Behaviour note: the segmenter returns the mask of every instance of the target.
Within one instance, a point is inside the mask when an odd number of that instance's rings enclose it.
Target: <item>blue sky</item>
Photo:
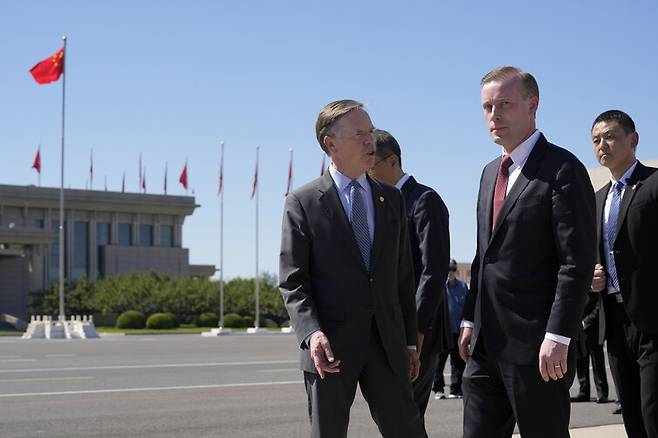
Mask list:
[[[614,2],[610,1],[494,2],[465,1],[421,2],[342,2],[269,1],[39,1],[1,2],[0,11],[0,149],[4,166],[0,184],[36,184],[36,173],[30,169],[37,145],[42,144],[42,185],[59,186],[60,83],[39,86],[29,77],[28,68],[59,49],[62,35],[68,35],[66,186],[85,188],[90,148],[94,148],[95,188],[101,188],[106,174],[110,190],[119,190],[122,171],[126,171],[128,190],[137,191],[138,155],[142,152],[149,192],[161,193],[164,165],[168,161],[170,193],[185,194],[177,179],[186,157],[189,161],[189,179],[200,208],[185,222],[183,239],[193,263],[219,264],[219,203],[216,197],[220,140],[225,142],[225,277],[254,275],[254,203],[250,199],[256,146],[261,146],[260,269],[277,273],[281,219],[290,147],[295,149],[294,177],[295,187],[318,176],[322,153],[313,136],[316,113],[331,100],[350,97],[366,103],[375,126],[390,131],[402,145],[404,169],[439,192],[450,209],[452,256],[461,261],[471,261],[475,244],[475,201],[482,167],[501,151],[488,137],[479,104],[479,80],[489,69],[506,64],[517,65],[534,74],[541,86],[538,125],[548,139],[573,151],[588,167],[595,167],[588,130],[595,115],[612,107],[626,110],[635,120],[641,137],[638,158],[658,159],[658,144],[653,103],[658,101],[655,82],[658,77],[658,4],[654,1]]]

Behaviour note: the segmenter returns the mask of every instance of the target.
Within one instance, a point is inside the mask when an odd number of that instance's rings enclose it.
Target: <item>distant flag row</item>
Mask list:
[[[142,155],[140,152],[138,163],[139,187],[145,194],[147,190],[146,179],[146,167],[142,165]],[[293,157],[294,151],[291,147],[290,154],[285,197],[292,191],[293,183]],[[217,195],[220,195],[223,189],[224,157],[223,142],[219,167],[219,174]],[[36,152],[31,168],[36,170],[40,176],[42,166],[41,149],[40,145]],[[186,161],[179,177],[179,182],[186,191],[188,190],[188,162]],[[259,160],[257,155],[251,194],[250,199],[254,198],[258,185]],[[93,161],[93,148],[90,153],[89,172],[90,189],[93,189],[94,166]],[[168,194],[168,162],[165,163],[163,190],[165,195]],[[323,176],[326,169],[326,155],[323,154],[320,172],[320,176]],[[126,186],[126,176],[124,171],[122,175],[121,186],[121,193],[125,192]],[[107,190],[107,181],[105,178],[105,190]]]

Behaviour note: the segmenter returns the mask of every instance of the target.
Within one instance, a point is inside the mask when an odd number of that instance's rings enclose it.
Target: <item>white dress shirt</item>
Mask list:
[[[350,190],[349,185],[353,180],[338,171],[332,161],[329,169],[330,174],[337,188],[340,200],[346,215],[350,223],[352,218],[352,206],[350,202]],[[374,203],[372,197],[372,190],[365,173],[356,178],[356,179],[363,189],[358,191],[362,198],[366,207],[367,219],[371,242],[374,242],[375,223],[374,210]]]
[[[399,190],[401,190],[402,187],[407,181],[411,176],[411,175],[404,173],[395,185],[395,187]]]
[[[622,200],[627,187],[627,181],[635,170],[637,163],[637,159],[617,182],[611,175],[611,186],[607,195],[604,208],[604,221],[602,233],[602,237],[604,248],[604,253],[606,257],[607,266],[606,267],[608,272],[612,271],[616,272],[616,265],[614,257],[611,253],[611,249],[607,237],[607,230],[612,197],[614,190],[614,184],[620,181],[624,184],[620,196]],[[607,279],[607,294],[611,295],[621,292],[612,285],[611,277],[608,274]]]
[[[508,194],[518,178],[528,158],[541,134],[539,130],[535,130],[534,133],[518,146],[509,154],[513,162],[511,166],[508,169],[508,182],[506,192]],[[569,346],[571,338],[547,332],[546,331],[545,338]],[[474,328],[474,324],[472,321],[462,320],[460,327]],[[503,155],[505,155],[505,151],[503,148]]]

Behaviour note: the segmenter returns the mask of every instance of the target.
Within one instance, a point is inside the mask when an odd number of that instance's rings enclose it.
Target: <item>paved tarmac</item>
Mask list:
[[[297,368],[297,345],[293,335],[257,335],[236,334],[207,339],[197,335],[112,336],[92,340],[40,340],[0,339],[0,438],[24,437],[158,437],[308,437],[306,399],[300,372]],[[579,403],[572,405],[572,428],[612,425],[604,428],[574,430],[573,437],[625,437],[619,425],[621,418],[611,414],[614,404]],[[461,437],[462,402],[458,400],[437,400],[431,399],[426,418],[430,437]],[[357,394],[351,417],[349,437],[379,437],[361,394]]]

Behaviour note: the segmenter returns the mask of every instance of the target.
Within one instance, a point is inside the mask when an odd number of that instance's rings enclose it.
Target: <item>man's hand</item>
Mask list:
[[[462,360],[466,363],[470,357],[469,351],[471,339],[473,328],[463,327],[460,334],[458,342],[459,353]]]
[[[549,379],[556,380],[561,379],[567,374],[567,364],[568,346],[549,339],[544,339],[541,346],[539,354],[539,370],[543,380],[548,383]]]
[[[424,337],[425,335],[421,332],[417,332],[417,351],[419,355],[422,353],[422,349],[424,341]]]
[[[410,364],[410,381],[413,382],[418,378],[420,371],[420,363],[419,358],[420,354],[418,350],[408,349]]]
[[[340,360],[336,360],[330,346],[329,340],[322,331],[316,331],[311,337],[309,345],[310,354],[316,369],[323,380],[325,376],[324,372],[331,373],[336,373],[340,372]]]
[[[604,290],[607,282],[607,278],[602,265],[597,263],[595,266],[592,283],[591,284],[591,291],[598,293]]]

